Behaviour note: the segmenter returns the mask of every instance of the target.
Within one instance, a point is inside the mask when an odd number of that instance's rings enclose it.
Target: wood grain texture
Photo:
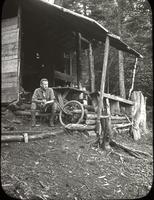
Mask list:
[[[10,59],[12,60],[8,60],[2,61],[1,65],[2,73],[2,74],[5,73],[13,72],[17,72],[18,64],[18,59]]]
[[[13,43],[17,41],[18,41],[19,35],[19,29],[13,29],[15,30],[2,31],[2,36],[1,34],[2,38],[2,46],[4,44],[8,44]]]
[[[19,79],[18,73],[19,74],[18,70],[19,64],[19,32],[18,21],[17,17],[13,17],[15,18],[4,19],[2,22],[1,31],[1,45],[2,43],[1,52],[1,60],[2,58],[1,67],[2,71],[1,76],[2,80],[1,82],[2,84],[1,89],[2,87],[1,94],[2,98],[1,102],[4,103],[10,103],[10,102],[15,100],[18,99],[19,93],[19,89],[18,85]]]
[[[2,59],[3,61],[5,57],[5,61],[7,56],[7,59],[10,59],[10,56],[15,56],[15,58],[17,58],[18,52],[18,41],[15,42],[7,44],[3,44],[2,46],[1,57],[2,55]]]
[[[14,87],[9,87],[7,88],[2,88],[1,92],[2,96],[1,101],[3,103],[8,103],[14,100],[18,99],[18,88]]]
[[[17,29],[17,18],[18,17],[15,17],[11,18],[3,19],[2,24],[1,28],[2,26],[2,29],[9,27],[11,27],[16,26]]]

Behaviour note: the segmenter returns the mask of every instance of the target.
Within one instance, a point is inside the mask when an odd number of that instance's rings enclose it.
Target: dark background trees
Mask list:
[[[147,103],[152,104],[153,85],[152,66],[152,14],[151,7],[148,0],[106,0],[63,0],[63,7],[67,8],[74,11],[90,17],[97,21],[110,31],[115,34],[120,35],[123,41],[139,52],[143,55],[143,59],[138,60],[136,77],[135,80],[134,90],[139,90],[143,92],[144,96],[147,96]],[[118,94],[119,86],[114,84],[118,81],[118,55],[116,51],[112,50],[109,60],[113,57],[109,72],[111,93],[113,92]],[[132,71],[134,66],[135,60],[134,56],[124,53],[124,61],[123,61],[125,73],[125,78],[126,96],[128,96],[128,91],[131,87]]]

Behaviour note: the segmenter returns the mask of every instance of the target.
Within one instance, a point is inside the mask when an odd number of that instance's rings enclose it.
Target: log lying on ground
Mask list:
[[[76,124],[69,124],[65,126],[66,129],[73,130],[82,130],[80,131],[87,130],[94,130],[96,127],[96,125],[90,125]]]
[[[44,131],[34,130],[15,130],[11,131],[2,131],[1,135],[9,135],[20,134],[24,133],[35,134],[40,134]],[[46,130],[45,132],[47,132]],[[49,132],[49,131],[48,130],[48,132]]]
[[[26,132],[22,131],[24,132],[20,132],[24,134],[23,135],[4,135],[4,132],[3,135],[1,137],[1,142],[24,142],[25,140],[24,135],[26,133],[28,134],[26,130]],[[48,137],[49,137],[53,135],[60,134],[58,133],[62,133],[65,131],[63,130],[57,130],[59,131],[54,131],[50,132],[52,131],[48,132],[50,131],[46,132],[38,133],[34,135],[28,135],[28,140],[42,139]]]

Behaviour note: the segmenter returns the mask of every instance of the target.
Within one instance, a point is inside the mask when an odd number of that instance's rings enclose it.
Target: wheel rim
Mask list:
[[[84,116],[84,108],[82,104],[78,101],[74,100],[70,100],[72,101],[69,101],[64,105],[62,110],[60,112],[59,117],[60,123],[64,126],[66,126],[68,124],[79,124],[82,120]]]

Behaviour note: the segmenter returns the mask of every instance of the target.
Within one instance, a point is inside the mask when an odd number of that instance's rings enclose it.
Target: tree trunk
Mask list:
[[[120,95],[122,98],[126,98],[125,87],[124,72],[123,57],[123,52],[121,51],[118,52],[119,62],[119,83]],[[117,0],[114,1],[116,1],[118,6],[117,8],[118,20],[117,18],[118,26],[118,31],[120,38],[122,35],[122,22],[121,24],[122,16],[122,10],[120,4],[121,3]]]
[[[123,58],[123,52],[121,51],[118,52],[119,56],[119,81],[120,95],[122,98],[126,98],[125,90],[125,86],[124,73]]]
[[[90,42],[89,47],[89,63],[90,77],[90,82],[91,92],[94,92],[95,90],[95,79],[94,66],[94,62],[92,52],[92,46]]]
[[[49,137],[53,135],[59,134],[64,132],[64,130],[59,130],[50,132],[34,131],[27,131],[24,133],[24,131],[19,131],[20,135],[12,135],[17,132],[15,131],[16,132],[11,131],[10,134],[11,135],[7,135],[10,133],[8,132],[3,132],[1,138],[1,142],[23,142],[25,141],[26,143],[30,140],[41,139]],[[25,133],[27,133],[27,140],[26,142],[25,139]],[[31,134],[28,135],[28,133],[29,133]],[[22,134],[23,132],[23,135],[20,134]]]

